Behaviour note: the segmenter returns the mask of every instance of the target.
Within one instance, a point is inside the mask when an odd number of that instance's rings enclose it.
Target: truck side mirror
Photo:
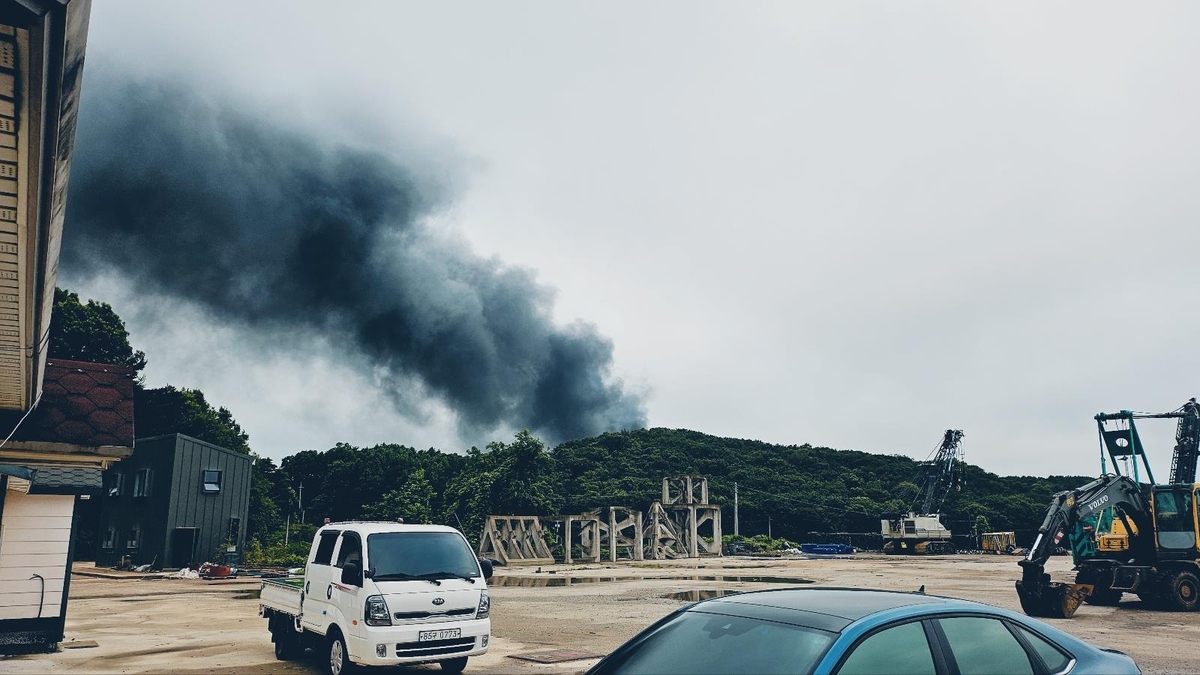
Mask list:
[[[491,579],[494,571],[492,561],[485,558],[480,561],[481,569],[485,580]]]
[[[360,565],[354,562],[346,562],[342,568],[341,583],[361,587],[363,584],[363,572]]]

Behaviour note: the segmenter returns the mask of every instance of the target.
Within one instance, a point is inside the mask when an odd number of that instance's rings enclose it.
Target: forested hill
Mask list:
[[[526,431],[509,442],[497,442],[460,454],[389,444],[361,448],[341,443],[326,451],[303,451],[285,458],[278,467],[265,457],[256,459],[249,533],[266,541],[280,536],[284,518],[299,519],[297,486],[303,484],[304,523],[361,518],[403,518],[409,522],[432,522],[459,526],[470,537],[477,537],[487,514],[549,515],[579,513],[597,507],[618,505],[644,509],[661,496],[662,477],[692,473],[709,477],[710,501],[722,505],[725,533],[733,532],[733,481],[739,484],[741,534],[766,534],[769,519],[773,536],[802,541],[808,531],[878,532],[880,513],[906,511],[916,492],[917,461],[906,457],[716,437],[693,431],[660,428],[610,433],[565,443],[551,450]],[[986,517],[989,529],[1027,532],[1039,526],[1052,493],[1087,483],[1088,477],[1000,477],[968,465],[964,489],[951,495],[943,509],[950,527],[966,535],[980,515]]]
[[[740,520],[742,534],[765,533],[770,515],[773,534],[799,540],[809,531],[878,532],[880,513],[906,511],[917,489],[918,462],[906,457],[808,446],[782,446],[757,441],[717,437],[689,430],[658,428],[615,433],[565,443],[552,451],[556,473],[561,476],[564,506],[572,512],[608,503],[644,506],[661,493],[661,478],[666,475],[696,473],[709,477],[710,501],[732,506],[734,480],[739,484]],[[977,516],[984,515],[993,530],[1029,530],[1038,528],[1053,492],[1080,486],[1092,478],[1081,476],[1053,476],[1049,477],[999,476],[968,464],[965,468],[965,485],[947,499],[943,509],[951,521],[974,523]],[[726,533],[732,532],[732,512],[724,513]]]

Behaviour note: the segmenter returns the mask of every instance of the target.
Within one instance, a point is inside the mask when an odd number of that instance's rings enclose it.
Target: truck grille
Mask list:
[[[396,648],[396,656],[401,657],[412,657],[439,656],[464,651],[470,651],[475,645],[475,637],[465,637],[452,639],[422,642],[415,642],[397,643]]]
[[[417,611],[413,612],[395,612],[393,617],[397,620],[416,620],[433,618],[444,619],[444,618],[473,616],[477,612],[475,608],[467,607],[469,608],[453,609],[442,612]]]

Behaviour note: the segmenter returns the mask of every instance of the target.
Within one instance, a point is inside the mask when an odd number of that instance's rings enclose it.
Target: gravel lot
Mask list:
[[[631,564],[558,566],[542,568],[497,568],[501,576],[493,580],[493,649],[484,657],[472,660],[467,673],[575,673],[587,668],[594,660],[542,666],[508,658],[509,654],[562,647],[604,654],[653,621],[701,594],[780,587],[782,579],[802,579],[825,585],[913,590],[924,584],[929,593],[976,600],[1020,611],[1012,584],[1019,575],[1015,557],[969,555],[915,558],[860,555],[852,557],[810,560],[730,558]],[[72,579],[65,647],[73,642],[94,641],[98,646],[0,660],[0,671],[7,673],[147,673],[170,672],[238,673],[318,673],[315,660],[292,663],[275,662],[265,621],[258,617],[257,579],[218,581],[125,578],[117,579],[77,576]],[[1196,672],[1200,651],[1200,615],[1146,611],[1134,597],[1118,608],[1083,606],[1074,619],[1054,621],[1055,625],[1096,644],[1126,651],[1146,673]],[[1071,580],[1069,558],[1054,558],[1049,568],[1057,580]],[[434,665],[395,672],[439,672]]]

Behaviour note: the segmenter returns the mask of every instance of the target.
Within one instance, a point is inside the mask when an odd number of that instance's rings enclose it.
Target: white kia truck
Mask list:
[[[325,525],[315,533],[303,578],[263,580],[259,613],[267,619],[277,659],[293,660],[308,647],[328,657],[323,660],[330,675],[343,675],[360,666],[394,666],[400,664],[439,662],[443,671],[456,674],[465,668],[469,657],[486,653],[490,637],[490,600],[485,581],[492,576],[492,561],[478,559],[461,533],[450,527],[382,522],[346,522]]]

